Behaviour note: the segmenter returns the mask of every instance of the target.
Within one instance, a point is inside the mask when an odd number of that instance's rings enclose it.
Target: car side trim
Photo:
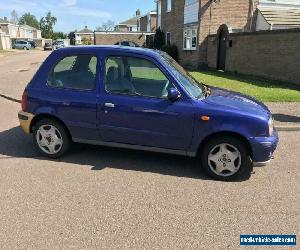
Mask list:
[[[30,134],[30,128],[31,122],[34,117],[34,115],[33,114],[21,111],[18,113],[18,117],[20,124],[20,125],[22,129],[26,134]]]
[[[271,162],[271,160],[264,162],[253,162],[253,166],[256,167],[261,167],[265,166]]]
[[[131,149],[135,150],[146,151],[162,153],[177,155],[181,155],[191,157],[195,157],[197,153],[193,152],[189,152],[182,150],[176,150],[161,148],[145,146],[135,145],[126,144],[120,143],[108,142],[92,140],[82,139],[76,138],[72,138],[73,141],[79,143],[83,143],[87,144],[103,146],[120,148]]]

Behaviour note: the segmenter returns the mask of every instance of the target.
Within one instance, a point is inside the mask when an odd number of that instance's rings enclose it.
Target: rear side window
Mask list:
[[[76,55],[72,56],[65,57],[58,62],[52,69],[48,75],[47,81],[47,85],[51,87],[72,89],[79,90],[91,90],[95,89],[96,72],[97,64],[97,58],[92,55]]]

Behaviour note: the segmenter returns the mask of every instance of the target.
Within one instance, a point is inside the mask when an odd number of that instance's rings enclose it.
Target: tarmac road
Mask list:
[[[49,51],[33,50],[25,51],[21,50],[15,52],[2,54],[0,56],[0,94],[8,96],[17,99],[21,99],[22,94],[24,89],[42,63],[50,53]]]
[[[299,233],[300,184],[299,179],[299,148],[300,132],[281,132],[279,147],[271,164],[267,167],[254,169],[255,173],[247,181],[226,183],[211,180],[198,170],[195,161],[189,158],[159,154],[81,145],[76,145],[71,153],[59,160],[51,160],[40,157],[33,148],[32,138],[24,134],[18,126],[17,115],[19,104],[0,98],[0,246],[6,249],[26,248],[35,249],[139,249],[143,248],[192,249],[239,249],[239,234],[286,234]]]
[[[280,132],[280,142],[274,159],[268,167],[255,168],[250,180],[227,183],[214,181],[206,177],[197,167],[197,162],[189,158],[159,154],[82,145],[75,145],[71,153],[58,160],[50,160],[39,156],[33,147],[32,138],[24,134],[18,126],[17,113],[20,108],[20,104],[0,98],[0,245],[2,249],[98,249],[102,248],[117,249],[135,249],[148,248],[167,249],[239,249],[239,234],[298,234],[298,243],[300,235],[300,197],[299,150],[300,132]],[[22,52],[12,55],[0,55],[0,85],[1,93],[19,99],[24,88],[40,64],[50,52],[41,51]]]

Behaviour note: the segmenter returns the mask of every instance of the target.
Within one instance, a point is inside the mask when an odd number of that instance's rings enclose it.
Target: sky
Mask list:
[[[67,33],[71,31],[83,29],[86,26],[93,30],[107,20],[112,20],[116,23],[126,20],[134,16],[137,9],[140,9],[142,14],[145,14],[150,11],[155,9],[155,4],[154,0],[59,0],[0,0],[0,18],[6,17],[10,19],[12,10],[16,11],[19,17],[24,13],[29,12],[37,17],[38,21],[42,17],[46,15],[47,11],[51,11],[52,15],[56,16],[58,20],[54,29],[56,31],[60,31]]]

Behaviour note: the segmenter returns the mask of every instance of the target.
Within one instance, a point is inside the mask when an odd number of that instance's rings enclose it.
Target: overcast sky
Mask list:
[[[133,17],[137,8],[141,9],[142,14],[155,9],[155,4],[154,0],[59,0],[0,0],[0,16],[2,19],[5,15],[9,20],[10,18],[12,10],[16,10],[19,17],[26,12],[29,12],[37,17],[38,20],[45,15],[47,11],[51,11],[53,15],[57,17],[58,21],[55,27],[55,31],[69,32],[76,29],[80,31],[86,24],[90,29],[94,29],[99,26],[104,22],[110,19],[117,23]]]

